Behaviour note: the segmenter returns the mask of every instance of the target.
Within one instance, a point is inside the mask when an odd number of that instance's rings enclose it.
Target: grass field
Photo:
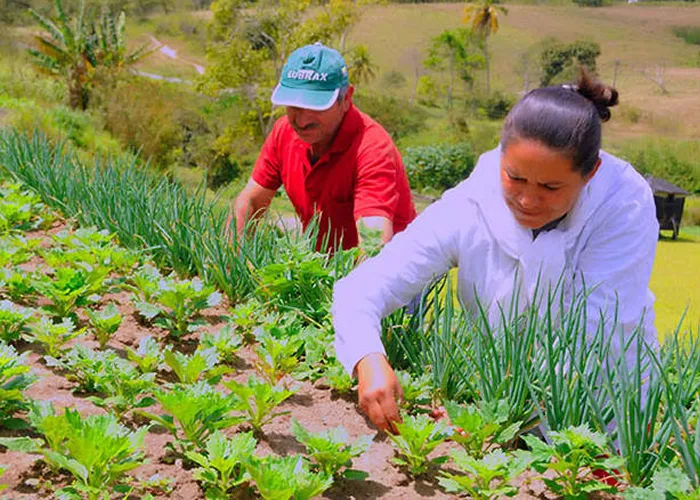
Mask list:
[[[684,329],[692,328],[696,330],[700,322],[700,231],[697,227],[683,229],[677,242],[666,238],[662,238],[659,242],[650,285],[651,289],[656,297],[655,311],[657,328],[661,338],[665,334],[675,329],[687,307],[686,317],[683,325]]]

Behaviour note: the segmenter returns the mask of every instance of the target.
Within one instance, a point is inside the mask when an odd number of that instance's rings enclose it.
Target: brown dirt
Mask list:
[[[289,380],[290,385],[298,385],[298,392],[281,406],[292,413],[279,418],[264,428],[264,435],[259,443],[257,453],[264,455],[271,453],[282,455],[303,453],[303,447],[291,436],[290,419],[295,418],[312,431],[319,431],[343,424],[352,439],[377,432],[359,410],[355,395],[348,397],[338,397],[329,390],[320,389],[308,382],[297,382]],[[323,496],[328,499],[360,499],[381,498],[386,499],[453,498],[439,488],[434,473],[419,481],[411,480],[390,462],[393,455],[392,445],[385,435],[376,434],[370,450],[354,461],[353,467],[370,474],[365,481],[340,481]],[[51,471],[40,459],[41,456],[5,451],[0,454],[0,463],[8,465],[0,481],[8,486],[2,498],[23,499],[50,498],[52,491],[71,482],[69,476]],[[148,462],[135,470],[133,476],[144,481],[155,474],[173,480],[171,495],[156,494],[156,498],[196,500],[204,498],[202,490],[192,477],[192,471],[184,468],[179,460],[174,463],[166,463],[166,445],[171,439],[170,435],[158,427],[152,427],[144,440]],[[44,364],[40,350],[30,345],[18,345],[20,351],[29,351],[28,360],[34,373],[39,377],[36,383],[28,389],[27,395],[35,399],[52,401],[56,407],[73,407],[85,415],[103,412],[80,394],[72,394],[73,384]],[[104,297],[116,304],[124,318],[118,332],[107,345],[123,355],[125,347],[136,346],[140,338],[150,334],[164,341],[165,331],[143,325],[131,303],[130,293],[121,292]],[[517,480],[521,492],[514,498],[554,498],[545,492],[541,481],[534,480],[531,472]],[[255,354],[247,347],[239,351],[238,370],[227,378],[246,379],[253,372],[252,363]],[[209,324],[200,331],[214,332],[224,324],[228,306],[223,304],[207,311],[205,316]],[[88,335],[75,340],[95,349],[98,343]],[[27,431],[0,430],[0,436],[32,435]],[[435,454],[445,454],[456,445],[448,442],[437,449]],[[246,427],[228,429],[229,435]]]

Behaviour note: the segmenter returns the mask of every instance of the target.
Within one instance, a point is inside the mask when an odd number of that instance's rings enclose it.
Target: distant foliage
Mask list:
[[[596,73],[596,59],[601,53],[600,45],[595,41],[577,40],[569,44],[563,43],[553,38],[548,40],[540,56],[541,76],[540,85],[546,86],[574,79],[579,67],[586,67],[591,73]]]
[[[700,194],[700,164],[697,160],[700,156],[700,142],[691,140],[645,139],[628,142],[615,149],[616,154],[628,161],[639,171],[644,174],[649,174],[666,180],[692,193]]]
[[[416,190],[433,189],[441,191],[451,188],[469,176],[477,160],[477,156],[470,143],[461,143],[459,144],[442,144],[442,145],[407,148],[403,155],[403,159],[411,187]]]
[[[576,4],[582,7],[600,7],[604,5],[604,0],[573,0]]]
[[[482,102],[481,106],[486,116],[490,119],[496,120],[505,118],[515,102],[514,96],[498,91],[494,92]]]
[[[700,26],[674,26],[673,31],[675,35],[683,39],[686,43],[696,45],[700,45]]]
[[[425,128],[426,112],[420,108],[411,104],[407,101],[399,98],[373,95],[356,95],[353,98],[360,110],[367,114],[383,126],[395,141],[396,140],[409,134],[417,133]]]

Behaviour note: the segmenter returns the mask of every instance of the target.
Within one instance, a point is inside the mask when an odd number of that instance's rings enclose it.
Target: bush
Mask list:
[[[700,45],[700,26],[674,26],[673,31],[675,35],[683,39],[686,43],[696,45]]]
[[[453,144],[446,144],[411,148],[407,148],[403,155],[404,164],[406,169],[411,187],[416,190],[435,189],[442,191],[453,187],[469,176],[475,165],[477,157],[470,143]]]
[[[600,7],[604,5],[604,1],[602,0],[573,0],[578,6],[585,7]]]
[[[626,142],[613,149],[617,155],[631,163],[641,174],[649,174],[666,180],[692,193],[700,194],[700,164],[698,160],[700,156],[700,142],[691,140],[681,140],[654,138],[646,138]]]
[[[410,134],[418,132],[425,128],[425,120],[427,116],[426,112],[415,105],[411,105],[408,101],[394,97],[362,95],[359,95],[353,98],[360,109],[382,125],[392,137],[395,140]]]
[[[481,107],[486,116],[490,119],[495,120],[504,119],[514,104],[516,99],[512,96],[499,91],[493,92],[493,93],[481,103]]]
[[[223,155],[216,158],[214,162],[208,170],[207,185],[210,189],[215,190],[230,183],[239,177],[242,173],[251,172],[254,161],[250,158],[234,159],[229,155]]]

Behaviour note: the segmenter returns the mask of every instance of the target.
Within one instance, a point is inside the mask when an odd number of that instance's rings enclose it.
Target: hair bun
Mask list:
[[[604,84],[590,75],[589,72],[582,68],[576,86],[576,91],[581,95],[593,103],[596,108],[601,119],[604,122],[608,121],[611,116],[609,108],[618,104],[618,93],[616,89],[610,86]]]

